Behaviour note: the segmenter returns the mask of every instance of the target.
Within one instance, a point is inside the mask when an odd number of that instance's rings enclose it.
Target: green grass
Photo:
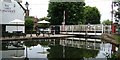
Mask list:
[[[120,43],[120,36],[116,35],[114,36],[117,42]]]

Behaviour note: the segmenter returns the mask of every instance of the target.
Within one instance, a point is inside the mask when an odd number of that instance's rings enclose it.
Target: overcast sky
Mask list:
[[[23,0],[22,4],[24,5],[26,1],[30,4],[29,8],[30,12],[30,16],[35,16],[39,18],[47,16],[48,12],[47,14],[48,5],[48,1],[50,0]],[[99,9],[101,16],[101,21],[108,19],[111,19],[111,12],[110,14],[111,10],[111,5],[112,1],[110,0],[85,0],[86,5],[89,6],[87,5],[97,7]]]

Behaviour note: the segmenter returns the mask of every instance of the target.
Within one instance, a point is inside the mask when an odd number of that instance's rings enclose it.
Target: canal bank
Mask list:
[[[34,34],[32,34],[32,36],[29,34],[28,33],[25,37],[23,36],[12,37],[8,37],[2,38],[4,37],[0,38],[0,41],[8,41],[21,40],[26,40],[39,39],[50,39],[61,38],[74,37],[76,35],[63,35],[59,34],[53,35],[49,35],[45,34],[45,36],[41,35],[37,36]]]
[[[115,35],[111,34],[102,34],[101,37],[102,40],[112,44],[118,47],[120,43],[119,43],[115,37]]]
[[[105,33],[106,34],[102,34],[101,40],[104,41],[105,41],[112,44],[114,46],[118,48],[118,50],[112,53],[115,53],[115,57],[118,58],[120,57],[120,35],[113,34],[109,34]],[[111,49],[114,50],[116,48]]]

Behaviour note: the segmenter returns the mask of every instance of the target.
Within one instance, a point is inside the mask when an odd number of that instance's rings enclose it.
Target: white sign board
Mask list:
[[[24,21],[24,10],[22,8],[16,1],[12,0],[10,1],[12,2],[7,3],[9,2],[5,2],[1,1],[0,4],[0,24],[10,24],[10,22],[16,19],[19,19]],[[6,31],[11,32],[16,31],[16,29],[17,31],[16,26],[6,26]],[[18,31],[23,31],[24,34],[24,26],[18,26]],[[8,0],[6,0],[6,1],[7,1]]]
[[[5,2],[1,2],[0,5],[1,5],[0,8],[0,14],[1,16],[0,17],[2,21],[2,24],[9,24],[10,21],[17,19],[24,20],[24,11],[17,2],[13,2],[9,3]]]

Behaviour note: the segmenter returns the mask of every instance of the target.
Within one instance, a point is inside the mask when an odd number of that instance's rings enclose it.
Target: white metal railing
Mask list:
[[[111,25],[107,25],[98,24],[94,25],[64,25],[64,28],[65,28],[64,31],[66,32],[71,31],[71,32],[78,31],[78,32],[81,31],[101,31],[103,33],[111,33]],[[62,25],[58,25],[56,26],[60,26],[60,31],[64,30],[62,28],[63,26]]]

